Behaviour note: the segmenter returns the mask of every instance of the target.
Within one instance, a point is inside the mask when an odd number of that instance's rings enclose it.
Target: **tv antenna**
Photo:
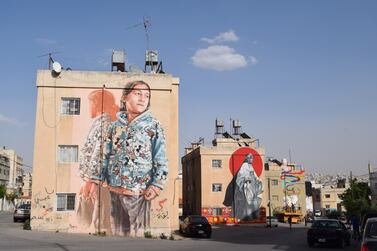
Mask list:
[[[127,27],[126,30],[128,30],[141,26],[143,26],[145,31],[146,39],[146,49],[149,50],[149,37],[148,30],[151,25],[151,21],[149,17],[143,17],[143,21],[144,22],[140,23]]]
[[[50,71],[52,66],[54,62],[54,60],[52,59],[52,55],[54,55],[59,53],[61,52],[56,51],[55,52],[51,52],[38,56],[38,58],[44,57],[48,56],[48,68]]]

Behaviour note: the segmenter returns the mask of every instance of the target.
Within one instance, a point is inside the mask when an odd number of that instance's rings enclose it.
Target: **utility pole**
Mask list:
[[[269,213],[269,226],[272,227],[271,222],[271,199],[270,184],[270,178],[268,178],[268,197],[269,203],[268,201]]]

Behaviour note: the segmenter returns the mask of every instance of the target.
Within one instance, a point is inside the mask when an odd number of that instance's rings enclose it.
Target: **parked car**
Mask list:
[[[377,217],[377,212],[371,212],[364,214],[361,221],[360,228],[361,233],[362,235],[367,221],[370,217],[371,218]]]
[[[319,219],[314,221],[312,225],[309,229],[307,233],[307,242],[310,247],[314,246],[316,243],[321,244],[334,244],[339,246],[343,248],[347,245],[350,245],[351,237],[350,231],[346,227],[341,221],[332,219]]]
[[[204,236],[207,238],[210,238],[212,233],[212,228],[205,216],[193,215],[189,215],[191,216],[187,216],[180,224],[179,231],[180,233],[192,236],[192,235],[199,236],[197,235]]]
[[[31,218],[30,217],[31,204],[21,204],[16,207],[14,211],[13,218],[14,222],[16,222],[20,220],[23,221],[25,221]]]
[[[267,216],[266,219],[266,226],[269,227],[278,227],[278,219],[274,216]]]
[[[361,251],[370,251],[377,250],[377,217],[372,217],[374,218],[369,218],[366,222],[363,234],[361,247]]]

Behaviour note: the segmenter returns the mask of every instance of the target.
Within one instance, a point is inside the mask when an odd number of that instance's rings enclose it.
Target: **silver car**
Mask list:
[[[14,222],[16,222],[20,220],[23,221],[25,221],[31,218],[30,217],[31,204],[20,204],[22,205],[18,205],[15,209],[13,217]]]

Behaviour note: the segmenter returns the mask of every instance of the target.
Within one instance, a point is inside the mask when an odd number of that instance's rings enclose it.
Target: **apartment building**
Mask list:
[[[238,121],[233,122],[234,131],[231,136],[228,132],[223,132],[223,122],[216,120],[216,136],[211,146],[206,146],[201,142],[195,143],[191,147],[186,149],[186,153],[182,158],[183,190],[183,215],[187,215],[194,214],[206,216],[211,223],[265,222],[266,212],[266,193],[267,187],[265,183],[265,173],[263,169],[264,161],[264,149],[260,147],[257,139],[250,137],[245,133],[240,133],[240,126]]]
[[[266,161],[265,168],[265,172],[266,182],[270,181],[270,194],[271,208],[272,212],[297,211],[301,216],[305,216],[306,212],[306,200],[305,177],[305,170],[299,166],[293,163],[287,163],[287,159],[279,160],[270,158]]]
[[[8,181],[7,186],[7,191],[10,192],[16,193],[20,195],[22,192],[22,185],[23,181],[22,179],[24,171],[23,168],[23,158],[19,155],[18,155],[16,151],[12,149],[7,149],[4,147],[0,149],[1,162],[0,167],[2,172],[2,176],[0,175],[1,178],[6,184],[5,179],[9,180]]]
[[[86,233],[105,232],[109,235],[136,236],[144,236],[145,231],[153,234],[168,233],[178,228],[178,194],[175,180],[178,176],[178,95],[179,79],[168,74],[152,72],[124,72],[124,64],[112,64],[119,67],[117,71],[109,72],[64,70],[60,72],[52,72],[48,70],[38,70],[36,83],[38,90],[36,114],[34,156],[33,167],[31,226],[33,230],[41,230]],[[119,110],[126,110],[128,90],[136,97],[149,100],[150,109],[131,122],[121,116],[129,116],[124,112],[119,116]],[[129,165],[133,164],[132,178],[129,170],[119,169],[118,165]],[[136,220],[126,214],[139,209]],[[124,88],[138,80],[138,89]],[[143,131],[139,128],[144,120],[150,126]],[[153,158],[153,168],[149,170],[149,163],[142,160]],[[123,201],[140,198],[131,206]],[[130,189],[123,184],[135,184],[140,186]],[[124,155],[115,155],[116,150],[120,153],[124,150]],[[150,89],[148,94],[148,87],[139,81],[147,83]],[[143,221],[137,226],[137,221]],[[156,156],[161,159],[155,161]]]
[[[4,153],[4,155],[0,153],[0,185],[2,185],[7,186],[9,181],[10,167],[10,162],[8,157]]]

